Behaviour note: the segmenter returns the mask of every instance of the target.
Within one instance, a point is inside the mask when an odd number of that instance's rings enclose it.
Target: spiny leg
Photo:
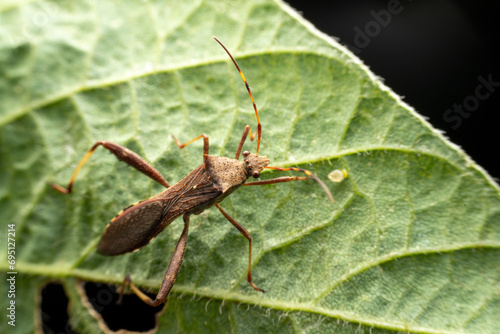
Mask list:
[[[240,224],[227,214],[221,207],[217,202],[215,205],[229,222],[239,230],[241,234],[247,238],[249,242],[249,259],[248,270],[247,279],[249,283],[254,289],[258,291],[265,292],[265,291],[259,288],[252,282],[251,273],[251,257],[252,243],[252,239],[250,235],[246,229]]]
[[[183,217],[185,225],[175,249],[168,266],[159,291],[154,301],[147,295],[134,285],[129,275],[126,276],[122,284],[120,291],[120,298],[117,303],[120,303],[126,284],[128,283],[132,290],[142,301],[151,306],[157,306],[162,303],[164,303],[170,291],[174,284],[180,269],[184,256],[186,248],[189,225],[189,213],[185,213]]]
[[[136,153],[123,146],[107,141],[97,141],[84,156],[76,168],[67,187],[65,188],[56,184],[49,183],[53,188],[62,193],[68,194],[71,193],[73,184],[79,172],[83,166],[98,147],[102,146],[107,149],[112,153],[120,160],[126,163],[167,188],[171,186],[158,171],[150,164]]]
[[[306,174],[307,176],[306,178],[302,177],[291,177],[287,180],[285,177],[281,177],[274,179],[252,182],[245,183],[244,185],[262,185],[276,183],[295,181],[299,180],[312,179],[318,183],[323,189],[326,193],[330,201],[330,202],[334,202],[333,196],[328,188],[321,179],[309,171],[304,169],[292,167],[284,168],[267,166],[263,168],[270,169],[281,171],[289,171],[289,170],[301,172]]]
[[[257,154],[258,156],[261,139],[261,135],[262,129],[257,109],[256,105],[251,92],[250,88],[246,79],[238,65],[236,61],[227,48],[214,36],[213,37],[221,46],[226,52],[236,67],[240,75],[243,80],[253,104],[254,109],[258,124],[257,127],[258,140],[257,145],[256,156]],[[251,140],[253,140],[254,136],[253,136],[251,131],[249,127],[249,131]]]

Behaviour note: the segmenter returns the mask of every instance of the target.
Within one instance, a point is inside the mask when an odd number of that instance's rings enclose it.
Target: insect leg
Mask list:
[[[176,143],[179,148],[182,149],[188,145],[202,138],[203,138],[204,142],[204,157],[208,155],[209,153],[209,139],[207,135],[205,134],[203,134],[183,144],[180,143],[178,139],[174,136],[172,134],[172,136]]]
[[[167,188],[171,186],[158,171],[150,164],[136,153],[120,145],[107,141],[97,141],[84,156],[76,168],[67,187],[65,188],[59,185],[50,183],[53,188],[62,193],[68,194],[71,193],[73,184],[77,175],[83,166],[98,147],[102,146],[107,149],[112,153],[120,160],[126,163]]]
[[[252,243],[252,239],[250,235],[246,229],[240,224],[227,214],[221,207],[217,202],[215,205],[229,222],[240,231],[240,232],[244,237],[248,239],[249,243],[249,259],[248,270],[247,279],[249,283],[254,289],[258,291],[265,292],[265,291],[259,288],[252,282],[251,273],[251,257]]]
[[[164,303],[171,289],[174,284],[180,269],[184,256],[186,248],[189,225],[189,215],[187,212],[183,217],[185,225],[175,249],[167,269],[159,291],[154,301],[134,285],[129,275],[127,275],[122,284],[120,292],[120,298],[118,302],[120,302],[124,291],[125,285],[128,284],[136,295],[144,302],[151,306],[157,306],[162,303]]]
[[[243,146],[246,139],[248,135],[250,136],[250,140],[253,141],[254,139],[254,135],[253,135],[251,130],[250,125],[246,125],[245,127],[241,138],[236,152],[235,159],[238,160]]]

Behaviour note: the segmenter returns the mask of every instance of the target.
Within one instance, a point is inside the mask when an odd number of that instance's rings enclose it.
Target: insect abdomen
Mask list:
[[[126,209],[116,217],[112,221],[105,230],[102,236],[97,249],[100,254],[107,255],[119,255],[139,249],[149,243],[157,226],[161,223],[165,215],[165,207],[167,203],[160,200],[146,200],[130,207]]]

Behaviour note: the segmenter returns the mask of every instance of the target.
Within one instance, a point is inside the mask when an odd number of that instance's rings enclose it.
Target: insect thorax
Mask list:
[[[205,165],[210,178],[218,190],[225,192],[230,188],[240,186],[245,182],[248,177],[248,175],[245,169],[244,163],[235,159],[225,157],[207,156]]]

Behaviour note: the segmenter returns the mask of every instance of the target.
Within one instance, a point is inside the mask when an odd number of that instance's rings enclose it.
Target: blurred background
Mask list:
[[[358,1],[354,2],[340,1],[328,1],[290,0],[286,2],[324,33],[336,38],[369,66],[374,73],[383,79],[385,83],[436,128],[442,130],[451,141],[461,147],[498,182],[500,177],[500,73],[499,58],[500,36],[498,24],[498,1],[469,1],[435,0],[420,1],[412,0]]]

